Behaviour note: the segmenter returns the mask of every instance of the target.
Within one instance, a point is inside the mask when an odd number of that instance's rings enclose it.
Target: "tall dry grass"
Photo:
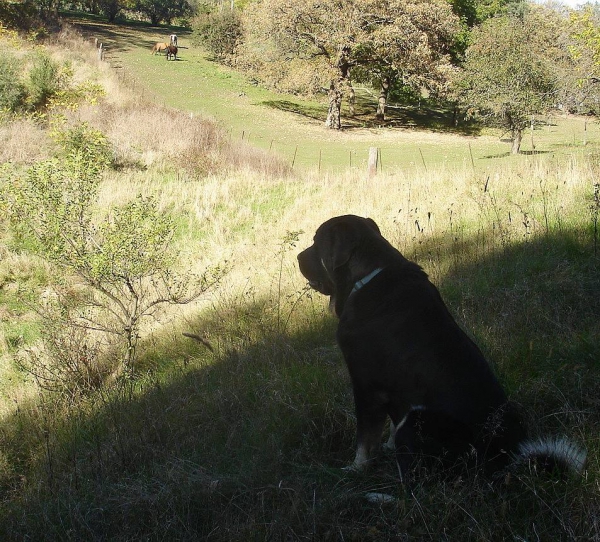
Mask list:
[[[52,147],[52,143],[45,129],[37,122],[31,119],[18,119],[8,123],[0,124],[0,138],[3,142],[0,148],[0,163],[14,163],[24,165],[31,165],[36,162],[49,157]]]
[[[33,302],[41,300],[50,277],[12,241],[0,250],[0,301],[14,328],[3,327],[0,415],[0,533],[8,540],[29,539],[200,540],[594,540],[600,536],[598,486],[598,359],[600,298],[591,209],[599,171],[598,156],[571,157],[531,156],[492,168],[430,168],[420,173],[396,171],[366,179],[363,171],[351,170],[337,175],[289,171],[274,156],[231,143],[214,124],[141,101],[129,94],[84,44],[72,46],[82,62],[74,77],[94,77],[110,90],[104,102],[66,113],[70,123],[86,121],[105,132],[113,145],[116,167],[106,173],[98,203],[99,213],[142,194],[153,195],[176,220],[180,267],[195,270],[228,260],[232,270],[217,291],[202,304],[172,311],[145,331],[139,380],[104,389],[74,405],[43,394],[14,369],[13,357],[38,339],[23,333],[33,314],[17,301],[17,290],[27,284]],[[334,340],[335,320],[327,315],[325,299],[307,291],[296,266],[296,253],[309,243],[320,222],[346,212],[374,218],[392,244],[427,270],[461,323],[476,338],[513,398],[522,403],[540,432],[563,432],[587,446],[590,461],[585,478],[563,482],[522,472],[516,482],[499,488],[471,473],[458,480],[428,479],[407,498],[397,481],[392,457],[383,456],[370,474],[353,476],[339,469],[352,459],[354,424],[350,383]],[[398,497],[392,506],[369,505],[364,492],[384,490]],[[181,330],[203,334],[215,351],[181,336]],[[26,165],[29,157],[13,148],[4,156],[18,165]],[[56,44],[58,56],[68,52],[69,35]]]

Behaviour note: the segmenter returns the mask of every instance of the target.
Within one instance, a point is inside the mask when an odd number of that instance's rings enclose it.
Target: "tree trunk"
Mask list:
[[[384,77],[381,82],[381,87],[378,102],[377,110],[376,115],[376,119],[380,121],[384,121],[390,85],[390,81],[389,77]]]
[[[515,155],[519,153],[522,140],[522,129],[518,127],[512,127],[512,141],[511,154]]]
[[[327,128],[339,130],[341,127],[341,111],[342,93],[333,80],[328,94],[329,98],[329,106],[327,118],[325,124]]]
[[[355,116],[355,104],[356,102],[355,97],[355,93],[354,89],[350,80],[347,81],[348,91],[347,89],[348,97],[347,99],[348,103],[348,114],[351,118]]]
[[[329,108],[325,126],[331,129],[341,130],[341,105],[345,90],[351,98],[350,113],[354,116],[354,91],[350,82],[350,65],[348,58],[350,51],[350,46],[342,46],[339,51],[336,67],[338,74],[337,80],[332,80],[330,86],[329,95]]]
[[[454,127],[458,127],[459,123],[459,109],[458,105],[454,105],[453,109],[452,124],[450,124]]]

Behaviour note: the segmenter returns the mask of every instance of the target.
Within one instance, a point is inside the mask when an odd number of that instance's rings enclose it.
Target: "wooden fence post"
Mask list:
[[[369,147],[369,154],[367,170],[367,178],[369,179],[376,175],[377,171],[378,161],[378,157],[379,155],[377,147]]]

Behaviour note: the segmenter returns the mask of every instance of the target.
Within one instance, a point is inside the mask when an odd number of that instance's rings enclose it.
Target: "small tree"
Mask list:
[[[30,68],[25,81],[25,85],[27,92],[26,104],[31,109],[39,109],[45,107],[52,96],[60,90],[64,83],[60,65],[52,59],[48,53],[42,50],[36,50],[33,55]]]
[[[178,274],[172,270],[175,260],[173,236],[174,224],[168,213],[160,210],[155,199],[140,196],[125,205],[114,208],[108,215],[100,216],[96,204],[102,171],[109,162],[110,154],[107,140],[102,134],[84,125],[61,134],[62,154],[30,168],[25,178],[13,178],[8,189],[9,209],[15,229],[28,240],[34,251],[52,263],[71,282],[78,283],[83,287],[75,299],[63,297],[56,291],[65,325],[97,332],[117,338],[122,348],[122,368],[130,375],[134,374],[136,355],[143,322],[148,318],[157,316],[161,308],[169,304],[186,304],[196,299],[220,279],[223,270],[216,268],[197,276],[188,273]]]
[[[561,103],[569,110],[575,112],[593,112],[596,116],[599,112],[600,96],[600,14],[590,4],[578,11],[570,12],[569,43],[570,63],[569,68],[561,79]]]
[[[236,48],[243,36],[241,18],[237,11],[227,10],[221,10],[212,12],[198,18],[195,27],[195,33],[198,39],[217,60],[223,61],[235,53]]]
[[[22,104],[25,96],[25,90],[20,80],[21,68],[19,60],[14,56],[6,51],[0,58],[0,111],[16,112]]]
[[[504,16],[490,19],[474,30],[472,36],[472,43],[466,51],[466,58],[462,71],[456,81],[456,91],[459,104],[465,108],[468,115],[479,115],[486,119],[497,121],[511,132],[512,142],[511,153],[519,154],[523,131],[530,123],[533,116],[545,113],[556,104],[556,75],[543,47],[540,47],[539,33],[528,16],[521,18]]]
[[[115,22],[117,16],[121,11],[127,7],[123,0],[98,0],[95,7],[99,11],[105,16],[107,17],[109,23]]]

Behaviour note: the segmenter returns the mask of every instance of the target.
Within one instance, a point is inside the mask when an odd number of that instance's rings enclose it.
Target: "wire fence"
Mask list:
[[[428,147],[412,146],[406,150],[400,145],[376,146],[366,145],[340,150],[327,147],[305,148],[301,145],[266,137],[244,130],[236,136],[230,129],[230,139],[240,138],[243,142],[272,152],[285,161],[289,160],[290,167],[315,170],[319,173],[346,168],[365,172],[366,177],[370,178],[384,170],[384,166],[390,171],[398,168],[419,170],[427,172],[437,167],[469,167],[474,170],[485,167],[487,161],[506,157],[510,154],[506,141],[501,135],[498,139],[498,153],[475,152],[469,140],[454,148],[451,158],[437,152],[431,152]],[[164,97],[145,86],[111,54],[110,47],[95,38],[93,40],[99,62],[106,62],[114,69],[121,84],[129,89],[143,102],[151,101],[164,107],[169,107]],[[593,134],[589,119],[583,118],[580,123],[580,129],[574,130],[572,142],[566,142],[567,145],[584,147],[594,140],[599,141],[597,122]],[[522,153],[528,156],[553,152],[536,147],[534,140],[535,130],[551,130],[552,122],[549,117],[543,121],[532,122],[530,133],[531,139],[530,148]]]

